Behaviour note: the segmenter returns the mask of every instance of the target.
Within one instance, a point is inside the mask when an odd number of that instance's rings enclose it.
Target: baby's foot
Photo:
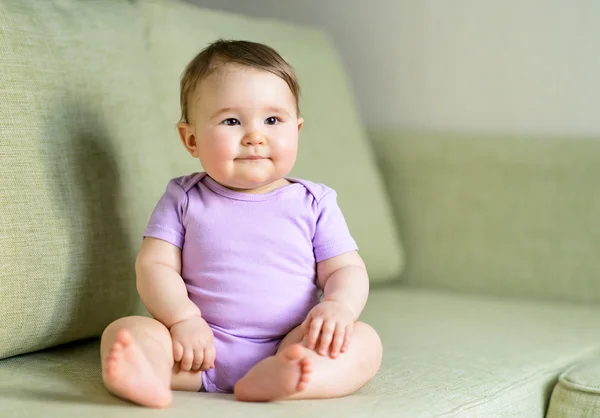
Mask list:
[[[103,378],[106,386],[113,394],[144,406],[161,408],[169,406],[172,400],[172,394],[169,386],[159,378],[150,362],[138,344],[133,339],[129,331],[121,328],[115,336],[116,340],[111,348],[103,366]]]
[[[249,401],[269,401],[286,398],[295,393],[304,390],[309,382],[312,371],[312,360],[306,356],[306,349],[300,344],[294,344],[282,350],[275,355],[264,360],[252,368],[235,386],[235,395],[238,400]]]

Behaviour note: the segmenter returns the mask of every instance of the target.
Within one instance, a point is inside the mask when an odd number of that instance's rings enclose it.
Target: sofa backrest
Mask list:
[[[403,283],[415,286],[508,297],[594,303],[600,303],[600,138],[583,138],[429,133],[414,131],[385,131],[372,134],[405,244],[407,260]]]
[[[306,121],[301,137],[300,159],[292,175],[326,183],[338,191],[340,204],[375,281],[385,281],[399,275],[402,265],[402,251],[377,169],[356,110],[348,80],[329,40],[319,31],[203,10],[175,1],[72,1],[0,0],[0,324],[0,358],[98,335],[112,320],[141,310],[135,290],[133,262],[141,241],[141,234],[153,208],[170,178],[202,169],[184,150],[177,136],[179,77],[186,63],[202,48],[218,37],[251,39],[270,43],[296,67],[304,94],[301,105]]]

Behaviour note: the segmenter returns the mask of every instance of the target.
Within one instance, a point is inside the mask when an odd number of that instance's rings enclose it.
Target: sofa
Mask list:
[[[600,141],[596,138],[501,135],[417,130],[399,126],[372,127],[362,124],[346,70],[330,39],[319,29],[207,10],[174,0],[0,0],[0,416],[6,418],[39,417],[192,417],[212,415],[226,417],[332,416],[349,417],[600,417]],[[180,145],[175,127],[179,117],[178,79],[186,63],[206,44],[218,38],[252,40],[271,44],[296,68],[302,89],[301,110],[305,119],[298,162],[292,175],[328,184],[338,191],[338,199],[370,273],[371,297],[360,319],[377,329],[384,346],[383,364],[375,379],[350,396],[329,400],[247,403],[235,401],[232,395],[176,392],[172,407],[160,411],[142,408],[111,396],[102,385],[98,339],[107,324],[125,315],[146,313],[135,291],[134,262],[144,226],[170,178],[202,170]]]

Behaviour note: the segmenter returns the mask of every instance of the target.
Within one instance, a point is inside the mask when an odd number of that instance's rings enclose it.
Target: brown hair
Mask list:
[[[296,101],[296,109],[299,114],[299,102],[300,88],[294,70],[273,48],[260,43],[238,40],[227,40],[219,39],[202,50],[186,67],[181,77],[180,88],[181,122],[189,122],[188,115],[189,105],[188,101],[195,91],[200,82],[207,77],[221,65],[229,63],[233,63],[270,72],[284,80],[288,85]]]

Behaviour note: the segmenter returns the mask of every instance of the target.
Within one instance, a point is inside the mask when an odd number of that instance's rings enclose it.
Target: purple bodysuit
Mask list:
[[[253,366],[263,359],[276,353],[279,344],[285,335],[305,320],[308,313],[319,301],[320,291],[316,279],[316,263],[358,249],[337,203],[335,191],[323,185],[303,180],[290,179],[291,184],[265,194],[250,194],[228,190],[203,172],[171,180],[153,212],[143,235],[166,241],[182,249],[182,274],[191,300],[200,308],[203,317],[214,332],[216,354],[215,367],[203,373],[203,386],[207,392],[231,392],[235,383]]]

